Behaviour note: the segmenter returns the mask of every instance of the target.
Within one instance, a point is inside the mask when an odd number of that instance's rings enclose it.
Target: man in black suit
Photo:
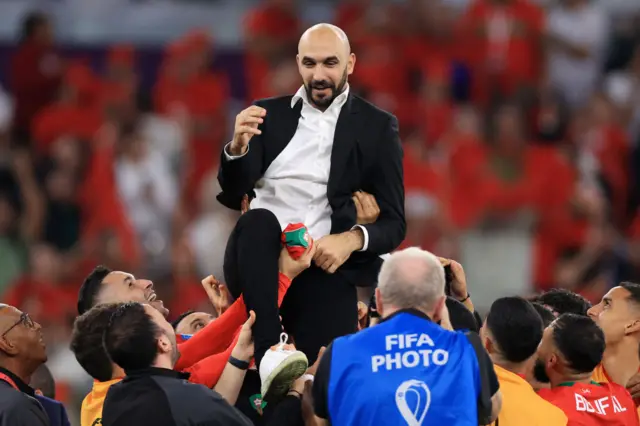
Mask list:
[[[294,280],[280,308],[284,328],[293,335],[297,347],[313,362],[321,346],[328,344],[333,338],[357,331],[356,286],[374,284],[381,262],[379,256],[395,249],[405,237],[404,197],[402,155],[397,118],[349,92],[348,77],[354,70],[356,60],[344,31],[332,25],[319,24],[306,31],[300,39],[297,61],[304,84],[295,95],[259,100],[236,116],[233,140],[225,146],[218,177],[222,190],[217,199],[227,207],[240,210],[243,197],[248,193],[251,198],[250,210],[240,218],[229,240],[225,255],[225,278],[233,297],[243,294],[247,308],[256,312],[258,319],[254,327],[255,351],[263,383],[263,396],[266,400],[277,399],[306,368],[306,359],[302,362],[299,352],[288,351],[281,345],[273,350],[281,331],[277,302],[278,260],[281,249],[280,233],[290,223],[304,222],[315,242],[313,265]],[[379,205],[380,214],[376,223],[356,226],[356,209],[351,195],[360,190],[373,194]]]

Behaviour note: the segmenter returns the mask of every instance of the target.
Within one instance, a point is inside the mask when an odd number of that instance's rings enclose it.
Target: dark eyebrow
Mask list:
[[[339,62],[339,58],[336,56],[332,56],[325,58],[319,62],[324,62],[333,61]],[[315,63],[318,62],[316,59],[306,56],[305,55],[302,59],[302,62],[311,62]]]
[[[611,303],[612,301],[613,300],[609,297],[604,297],[603,300],[603,302],[606,302]]]
[[[202,321],[201,318],[194,318],[196,319],[192,320],[190,325],[193,327],[195,324],[195,323],[200,321],[200,322]]]

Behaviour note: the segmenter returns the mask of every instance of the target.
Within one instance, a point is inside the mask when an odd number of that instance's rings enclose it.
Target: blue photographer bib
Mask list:
[[[480,392],[480,373],[476,354],[472,345],[464,334],[445,330],[425,317],[407,312],[400,312],[377,325],[355,334],[336,339],[332,345],[331,366],[328,391],[328,408],[332,426],[354,426],[393,425],[424,426],[435,425],[458,426],[478,426],[477,402]]]

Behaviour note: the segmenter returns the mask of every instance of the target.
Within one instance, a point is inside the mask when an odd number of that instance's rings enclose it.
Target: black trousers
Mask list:
[[[311,363],[315,362],[320,347],[325,346],[337,337],[355,332],[357,327],[357,290],[340,273],[330,274],[313,265],[294,280],[286,295],[280,310],[277,305],[278,287],[278,261],[281,249],[281,227],[274,214],[264,208],[249,211],[240,217],[227,243],[224,261],[225,280],[232,295],[236,298],[243,294],[247,309],[256,312],[256,322],[253,329],[256,364],[260,362],[263,355],[270,347],[278,343],[283,325],[286,332],[293,337],[297,349],[305,353]],[[278,318],[282,315],[282,325]]]

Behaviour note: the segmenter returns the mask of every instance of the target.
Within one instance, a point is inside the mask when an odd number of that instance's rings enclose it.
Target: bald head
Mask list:
[[[393,309],[405,309],[414,308],[431,315],[438,305],[443,302],[445,294],[445,277],[444,270],[438,258],[430,253],[415,247],[411,247],[394,253],[384,262],[380,271],[378,283],[378,290],[384,307],[383,311],[388,311],[389,306]]]
[[[26,378],[32,374],[39,366],[47,360],[46,349],[40,325],[31,319],[28,314],[24,313],[12,306],[4,304],[0,304],[0,346],[0,366],[7,368],[26,382]]]
[[[0,303],[0,333],[4,333],[6,329],[12,326],[15,321],[20,318],[21,312],[16,308],[12,306],[6,304]]]
[[[337,51],[340,49],[346,58],[351,52],[349,41],[345,32],[340,28],[334,25],[325,23],[320,23],[311,27],[304,32],[299,41],[298,48],[298,52],[306,50],[311,46],[324,44],[333,46]]]
[[[355,56],[351,51],[348,38],[344,31],[333,25],[324,23],[315,25],[304,32],[299,42],[297,59],[299,71],[304,83],[308,102],[313,106],[323,111],[327,109],[339,95],[345,91],[349,74],[353,72],[355,64]]]

